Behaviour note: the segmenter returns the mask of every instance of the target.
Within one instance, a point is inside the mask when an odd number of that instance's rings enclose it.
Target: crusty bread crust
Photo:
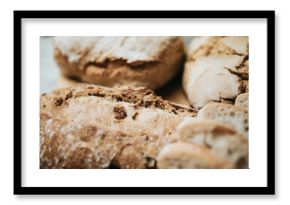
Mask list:
[[[180,141],[200,145],[205,147],[212,151],[218,158],[223,159],[231,163],[232,168],[243,168],[248,167],[248,140],[243,136],[226,124],[217,122],[213,120],[207,119],[196,119],[187,118],[178,125],[177,129],[177,133]]]
[[[248,118],[248,110],[241,107],[223,103],[209,103],[201,109],[198,113],[197,119],[209,119],[214,120],[218,122],[223,123],[229,126],[245,137],[248,138],[249,127]]]
[[[137,87],[141,86],[156,89],[161,87],[166,83],[174,76],[182,66],[184,59],[184,47],[182,37],[91,37],[86,39],[79,37],[57,37],[54,44],[55,48],[54,54],[56,61],[64,75],[78,79],[83,82],[97,84],[111,87],[117,85],[125,85]]]
[[[237,96],[240,94],[248,91],[249,60],[248,49],[248,37],[234,37],[228,36],[226,37],[196,37],[191,43],[187,52],[187,60],[183,75],[183,87],[191,105],[197,109],[201,109],[205,105],[210,102],[220,102],[233,104]]]
[[[209,169],[234,168],[233,163],[217,156],[213,151],[206,147],[196,144],[181,142],[176,143],[168,144],[161,150],[157,157],[158,163],[158,168],[161,169]]]
[[[177,105],[164,100],[157,96],[150,90],[146,88],[136,88],[122,87],[112,89],[98,86],[82,84],[78,86],[56,90],[51,94],[44,94],[40,100],[40,168],[107,168],[111,166],[116,166],[120,168],[156,168],[156,157],[159,152],[166,144],[175,142],[177,140],[172,136],[178,123],[186,117],[193,117],[197,115],[193,109]]]

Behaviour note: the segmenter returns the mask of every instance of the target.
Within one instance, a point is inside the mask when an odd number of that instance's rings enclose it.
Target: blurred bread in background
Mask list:
[[[126,85],[136,87],[142,86],[154,90],[161,87],[174,77],[183,66],[184,60],[184,43],[182,37],[166,36],[111,36],[79,37],[70,37],[54,37],[54,57],[63,74],[67,77],[73,78],[83,82],[101,85],[111,87],[118,85]]]

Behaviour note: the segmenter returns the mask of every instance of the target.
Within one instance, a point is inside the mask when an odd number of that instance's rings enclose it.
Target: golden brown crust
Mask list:
[[[186,116],[195,116],[196,112],[192,109],[179,106],[163,100],[159,97],[155,96],[152,91],[145,88],[132,88],[124,87],[112,89],[98,86],[88,85],[82,85],[74,87],[56,90],[51,94],[43,95],[40,100],[40,168],[107,168],[112,165],[122,168],[156,168],[156,157],[159,151],[165,144],[173,142],[176,140],[171,136],[179,122]]]
[[[102,48],[97,47],[100,41],[108,41],[105,36],[104,38],[96,42],[93,41],[93,47],[87,47],[83,48],[77,45],[64,49],[56,42],[54,54],[56,61],[64,75],[78,79],[84,82],[102,85],[111,87],[117,85],[125,85],[137,87],[142,86],[154,89],[161,87],[173,77],[178,71],[180,69],[184,59],[184,48],[182,38],[178,37],[159,37],[160,39],[156,37],[140,37],[135,40],[142,41],[139,43],[135,42],[137,45],[128,48],[121,45],[121,49],[113,43],[109,45],[99,45],[102,46],[107,46]],[[141,55],[133,55],[133,51],[127,49],[132,49]],[[76,59],[71,60],[73,55],[77,55]],[[118,38],[131,38],[129,37],[115,37]],[[123,50],[116,53],[115,50]],[[149,41],[151,45],[146,45]],[[112,42],[117,40],[111,39]],[[135,43],[130,41],[127,43]],[[101,50],[94,51],[99,48]],[[57,40],[61,42],[63,40]]]

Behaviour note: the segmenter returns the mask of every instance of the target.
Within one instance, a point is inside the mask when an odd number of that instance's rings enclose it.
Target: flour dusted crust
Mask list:
[[[137,88],[121,87],[112,89],[99,86],[89,85],[84,84],[82,85],[57,90],[50,94],[45,94],[41,96],[40,103],[40,168],[107,168],[111,166],[116,166],[120,168],[156,168],[156,158],[159,152],[166,144],[175,142],[177,140],[173,133],[180,121],[187,117],[195,117],[196,113],[193,109],[177,105],[164,100],[157,96],[150,90],[146,88]]]
[[[220,102],[233,104],[237,96],[240,94],[248,91],[248,75],[249,65],[248,58],[249,60],[248,51],[248,37],[235,37],[230,36],[226,37],[196,37],[191,43],[187,52],[187,61],[185,65],[185,69],[183,75],[183,87],[188,98],[193,107],[199,110],[209,102]]]
[[[55,37],[54,42],[54,54],[56,61],[61,69],[62,73],[66,76],[76,78],[84,82],[97,84],[111,87],[117,85],[125,85],[137,87],[142,86],[154,89],[161,87],[175,75],[181,67],[184,57],[184,49],[182,37],[164,37],[160,36],[152,37],[140,36],[136,37],[132,36],[123,37],[119,36],[106,36],[104,37]]]

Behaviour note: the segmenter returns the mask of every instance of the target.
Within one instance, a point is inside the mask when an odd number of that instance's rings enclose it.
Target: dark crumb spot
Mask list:
[[[174,108],[172,111],[174,114],[178,114]]]
[[[61,97],[56,97],[55,96],[54,101],[55,106],[60,106],[62,104],[63,100]]]
[[[136,104],[133,106],[134,108],[135,109],[141,108]]]
[[[115,108],[114,106],[115,119],[119,119],[117,120],[123,119],[127,117],[127,114],[125,108],[122,106],[116,106]]]
[[[235,113],[234,112],[230,112],[230,116],[233,117],[235,116]]]
[[[137,117],[139,113],[137,112],[136,112],[132,115],[132,119],[135,120],[136,120]]]
[[[247,124],[248,123],[248,119],[244,119],[244,123]]]
[[[43,105],[42,108],[45,108],[46,106],[47,105]]]
[[[103,93],[98,93],[94,95],[100,97],[105,97],[105,94]]]
[[[93,89],[95,87],[92,86],[88,86],[87,89]]]
[[[146,163],[146,168],[151,169],[153,169],[157,167],[157,164],[155,159],[151,157],[147,156],[145,157]]]
[[[152,90],[147,90],[145,93],[145,95],[147,95],[154,94]]]
[[[115,96],[116,101],[118,102],[122,101],[122,97],[120,96]]]
[[[73,95],[71,90],[68,94],[66,94],[65,100],[67,100],[71,98],[72,98]]]
[[[150,107],[152,103],[151,101],[145,101],[144,105],[146,106],[144,107]]]
[[[245,131],[248,131],[249,129],[249,127],[247,125],[245,128]]]
[[[42,94],[40,95],[43,96],[47,95],[48,94],[44,93]]]
[[[146,135],[145,140],[146,141],[148,141],[149,140],[149,136]]]

